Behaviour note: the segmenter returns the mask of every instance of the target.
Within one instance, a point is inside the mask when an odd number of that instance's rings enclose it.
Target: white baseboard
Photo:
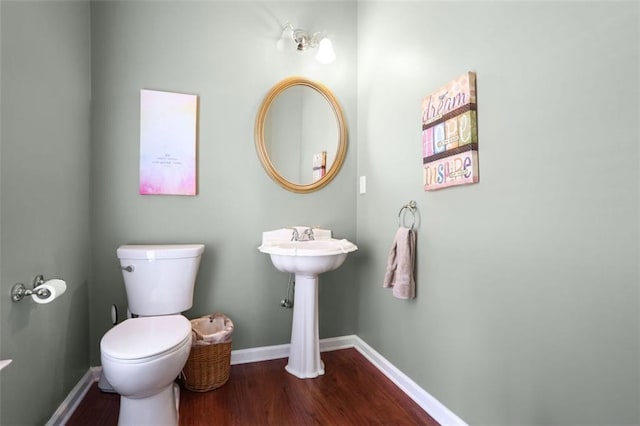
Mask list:
[[[346,336],[322,339],[320,341],[320,351],[325,352],[356,347],[359,339],[356,335],[350,335]]]
[[[240,364],[286,358],[289,356],[289,350],[290,344],[277,345],[236,350],[232,350],[231,357],[231,365]],[[323,339],[320,340],[320,351],[324,352],[355,347],[355,335]]]
[[[356,335],[320,339],[320,351],[325,352],[349,348],[354,348],[359,352],[434,419],[442,425],[468,426],[467,424],[436,399],[418,385],[365,342]],[[45,425],[50,426],[64,425],[73,413],[93,382],[99,379],[101,367],[92,367],[72,390],[51,418]],[[289,355],[289,344],[278,345],[236,350],[232,350],[231,357],[231,365],[285,358]]]
[[[231,355],[231,365],[249,363],[284,358],[288,357],[289,353],[289,344],[283,344],[281,345],[277,345],[236,350],[232,350]]]
[[[99,379],[101,367],[91,367],[84,375],[76,385],[70,392],[65,399],[47,422],[45,426],[61,426],[65,425],[88,391],[93,383]]]
[[[447,425],[466,426],[468,424],[461,419],[397,368],[365,342],[357,336],[353,336],[355,343],[354,347],[366,358],[395,384],[427,413],[443,426]]]

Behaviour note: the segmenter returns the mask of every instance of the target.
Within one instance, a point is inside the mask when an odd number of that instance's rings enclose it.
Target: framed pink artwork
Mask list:
[[[193,196],[197,194],[197,135],[198,113],[198,96],[143,89],[140,93],[140,170],[139,193],[143,195],[184,195]]]

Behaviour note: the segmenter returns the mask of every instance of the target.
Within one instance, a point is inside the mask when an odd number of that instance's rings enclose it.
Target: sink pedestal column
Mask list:
[[[296,274],[295,279],[295,289],[292,330],[289,359],[285,370],[298,378],[313,378],[324,374],[324,365],[320,358],[319,341],[318,300],[318,275],[309,276]]]

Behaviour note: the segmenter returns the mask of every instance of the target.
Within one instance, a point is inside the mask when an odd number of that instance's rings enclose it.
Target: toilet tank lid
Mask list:
[[[190,258],[200,256],[204,250],[204,244],[167,244],[163,245],[126,245],[120,246],[117,250],[117,257],[120,259],[146,259],[150,260],[159,259],[169,259]]]

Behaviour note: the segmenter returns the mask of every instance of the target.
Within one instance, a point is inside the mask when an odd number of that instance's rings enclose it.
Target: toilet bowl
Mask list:
[[[154,316],[129,319],[111,329],[103,336],[100,346],[103,371],[108,381],[121,396],[118,425],[178,425],[177,403],[179,399],[179,388],[174,382],[184,366],[190,353],[192,341],[191,327],[188,319],[181,315]]]

